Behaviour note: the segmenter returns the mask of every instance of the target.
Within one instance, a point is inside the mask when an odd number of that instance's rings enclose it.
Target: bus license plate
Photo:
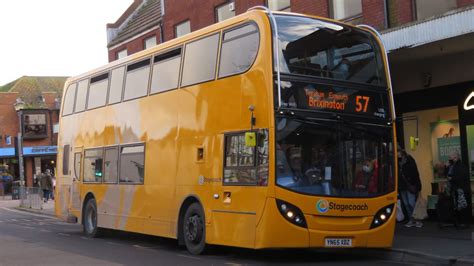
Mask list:
[[[352,239],[348,238],[326,238],[325,241],[325,246],[328,247],[352,247]]]

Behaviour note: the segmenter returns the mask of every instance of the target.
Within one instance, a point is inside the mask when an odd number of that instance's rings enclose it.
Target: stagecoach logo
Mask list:
[[[330,210],[334,210],[342,212],[346,211],[364,211],[368,210],[368,206],[366,203],[362,204],[338,204],[333,202],[329,202],[325,199],[321,199],[316,203],[316,207],[319,213],[325,213],[329,211]]]
[[[318,212],[322,213],[326,213],[327,212],[329,208],[329,204],[327,200],[323,199],[321,199],[317,202],[316,207],[318,211]]]

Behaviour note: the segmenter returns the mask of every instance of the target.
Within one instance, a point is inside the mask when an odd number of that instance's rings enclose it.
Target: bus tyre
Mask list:
[[[184,216],[183,224],[182,228],[185,245],[187,249],[191,254],[196,255],[203,253],[205,246],[205,226],[204,213],[200,204],[198,203],[192,203],[187,209]]]
[[[92,198],[87,201],[84,209],[83,218],[83,230],[85,235],[90,238],[98,237],[100,234],[100,230],[97,225],[97,207],[96,202],[94,198]]]

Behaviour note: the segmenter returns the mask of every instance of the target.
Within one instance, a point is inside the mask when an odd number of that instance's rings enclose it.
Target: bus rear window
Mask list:
[[[280,60],[280,70],[282,73],[321,77],[324,78],[384,86],[386,84],[380,50],[374,38],[369,34],[361,30],[354,28],[305,17],[291,16],[276,16],[279,36]]]

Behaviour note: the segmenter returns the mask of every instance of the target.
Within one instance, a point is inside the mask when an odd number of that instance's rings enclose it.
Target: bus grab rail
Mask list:
[[[272,11],[268,8],[264,6],[255,6],[253,7],[248,9],[248,11],[255,10],[262,10],[266,11],[269,15],[270,19],[270,23],[272,24],[274,30],[272,33],[272,35],[274,39],[274,57],[276,61],[277,83],[278,103],[278,107],[277,111],[281,110],[282,103],[281,94],[281,87],[280,62],[280,58],[279,54],[280,52],[279,45],[279,41],[278,28],[275,17],[274,16]]]
[[[381,35],[376,29],[371,26],[364,24],[360,24],[356,26],[360,28],[365,28],[371,31],[376,34],[379,39],[384,51],[386,60],[387,62],[387,68],[388,76],[387,76],[390,89],[391,99],[392,115],[392,121],[396,121],[396,115],[394,102],[394,98],[393,89],[390,72],[390,67],[388,61],[388,53],[386,49]]]

